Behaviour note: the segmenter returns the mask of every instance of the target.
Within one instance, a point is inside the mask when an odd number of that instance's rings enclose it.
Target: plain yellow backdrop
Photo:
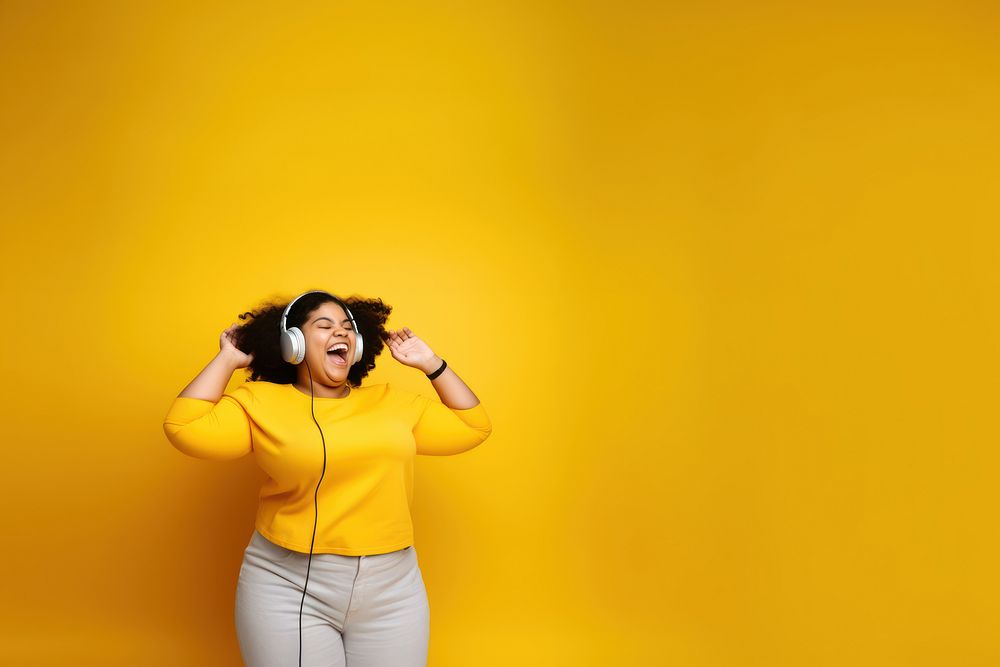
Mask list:
[[[411,326],[471,386],[494,419],[494,433],[481,447],[456,457],[417,459],[415,537],[432,607],[430,665],[672,665],[683,667],[1000,665],[997,512],[997,379],[1000,53],[993,2],[933,2],[762,2],[216,3],[0,3],[0,207],[4,301],[4,518],[0,663],[23,665],[239,665],[232,600],[262,478],[251,457],[225,464],[186,458],[167,443],[160,423],[173,398],[215,354],[220,332],[263,299],[316,289],[381,298],[394,307],[389,327]],[[429,381],[385,354],[368,380],[434,393]]]

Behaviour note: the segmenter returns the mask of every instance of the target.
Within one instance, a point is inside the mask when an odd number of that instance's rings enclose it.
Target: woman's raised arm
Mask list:
[[[217,403],[220,399],[235,370],[247,367],[253,358],[252,354],[244,353],[236,346],[234,338],[234,330],[239,325],[233,324],[220,335],[220,351],[212,361],[182,390],[179,396],[207,400]]]
[[[198,458],[224,460],[238,458],[252,451],[252,439],[249,419],[240,402],[231,396],[224,396],[225,389],[235,370],[247,366],[253,358],[252,354],[245,354],[235,346],[233,339],[234,324],[221,335],[219,353],[177,396],[164,419],[163,428],[168,439],[179,451]],[[241,386],[232,393],[237,396],[247,387]]]

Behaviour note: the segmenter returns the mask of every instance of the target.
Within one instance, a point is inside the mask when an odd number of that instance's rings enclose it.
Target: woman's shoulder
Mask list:
[[[243,403],[251,403],[261,400],[265,400],[269,397],[275,396],[293,387],[289,384],[282,384],[259,380],[249,380],[224,393]]]
[[[412,404],[416,403],[421,404],[429,400],[426,395],[407,389],[400,385],[392,383],[384,383],[384,392],[387,397],[403,404]]]

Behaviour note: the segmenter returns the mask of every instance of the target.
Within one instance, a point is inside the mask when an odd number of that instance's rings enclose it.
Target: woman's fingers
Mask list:
[[[387,330],[387,334],[386,341],[390,346],[393,349],[401,345],[411,338],[415,338],[415,334],[407,327],[403,327],[402,329],[392,330]]]

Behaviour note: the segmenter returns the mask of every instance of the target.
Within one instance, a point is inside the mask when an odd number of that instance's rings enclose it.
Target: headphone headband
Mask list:
[[[299,299],[306,295],[313,293],[323,293],[335,299],[348,313],[353,325],[353,318],[347,310],[346,305],[338,298],[332,294],[323,290],[312,290],[303,293],[295,297],[286,307],[283,312],[280,323],[280,327],[282,332],[286,331],[286,318],[292,307]]]

